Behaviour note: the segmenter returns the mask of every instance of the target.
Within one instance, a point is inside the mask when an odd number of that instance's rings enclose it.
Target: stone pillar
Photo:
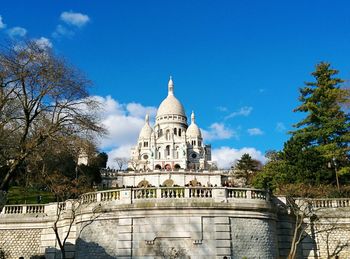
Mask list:
[[[185,188],[184,193],[184,198],[190,198],[190,192],[189,188]]]
[[[159,199],[161,198],[161,190],[162,189],[158,188],[156,190],[156,198]]]
[[[212,197],[214,198],[215,202],[227,202],[227,198],[226,189],[224,188],[215,188],[213,189],[212,190]]]
[[[120,202],[124,204],[131,204],[132,202],[132,191],[133,193],[132,189],[121,189],[120,192]]]
[[[231,256],[231,233],[230,218],[228,217],[215,217],[214,219],[215,227],[216,257],[218,258],[222,258],[225,256],[228,258],[232,257]]]
[[[118,237],[117,248],[118,258],[132,258],[132,237],[133,227],[132,229],[133,223],[133,219],[131,218],[119,218],[117,227],[118,233]]]

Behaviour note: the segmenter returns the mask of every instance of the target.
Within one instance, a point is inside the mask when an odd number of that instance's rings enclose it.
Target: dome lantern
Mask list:
[[[201,132],[198,126],[196,125],[195,120],[195,115],[193,111],[192,110],[191,119],[191,123],[188,128],[186,132],[186,136],[190,138],[201,138]]]

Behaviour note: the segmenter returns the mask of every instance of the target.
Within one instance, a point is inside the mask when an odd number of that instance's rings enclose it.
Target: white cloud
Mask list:
[[[81,27],[83,26],[90,21],[90,19],[88,15],[80,13],[69,11],[70,12],[65,12],[61,13],[60,18],[62,21],[70,25],[72,25],[77,27]]]
[[[59,24],[60,25],[57,25],[55,30],[52,34],[53,37],[55,38],[59,38],[64,36],[66,37],[70,37],[74,35],[74,31],[70,30],[63,26]]]
[[[241,158],[243,154],[248,153],[254,159],[256,159],[264,163],[266,162],[266,159],[262,153],[262,152],[252,147],[244,147],[240,149],[236,149],[223,146],[225,147],[215,148],[212,151],[212,160],[217,162],[218,167],[221,168],[226,169],[230,168],[235,161]]]
[[[53,47],[51,46],[53,46],[51,41],[48,38],[42,37],[38,39],[36,39],[34,40],[38,46],[42,48],[43,49],[48,49]]]
[[[234,117],[241,116],[246,116],[250,115],[251,111],[252,113],[253,107],[247,106],[243,106],[245,107],[242,107],[237,111],[231,113],[224,118],[226,120]]]
[[[127,104],[126,108],[129,113],[130,116],[143,117],[147,114],[149,114],[150,117],[154,117],[156,115],[157,109],[154,107],[149,106],[147,107],[140,105],[142,104],[136,103],[131,103]]]
[[[8,35],[12,38],[19,37],[23,37],[27,34],[27,30],[25,28],[21,27],[14,27],[12,28],[11,28],[7,31]]]
[[[107,165],[108,167],[117,169],[119,168],[118,164],[113,160],[116,158],[124,158],[128,159],[130,156],[130,149],[133,147],[130,145],[123,145],[119,147],[114,149],[113,149],[107,153],[108,155],[108,161]],[[124,165],[123,168],[126,169],[128,165]]]
[[[110,115],[122,115],[124,114],[124,110],[122,105],[120,104],[110,96],[103,97],[99,96],[94,96],[93,98],[97,101],[101,103],[103,107],[103,117],[106,117]]]
[[[108,131],[108,135],[100,141],[100,148],[105,149],[114,150],[123,147],[135,145],[140,131],[144,124],[144,118],[147,112],[153,120],[156,111],[156,107],[146,107],[141,105],[137,103],[121,104],[110,96],[105,97],[97,96],[93,97],[102,104],[103,110],[101,115],[102,123],[107,130]]]
[[[3,22],[3,19],[1,15],[0,16],[0,29],[2,29],[6,28],[6,24]]]
[[[283,124],[285,123],[279,122],[276,124],[276,128],[275,128],[277,132],[279,132],[284,133],[286,130],[286,126]]]
[[[213,123],[209,128],[209,130],[207,130],[201,129],[202,134],[204,139],[210,141],[210,140],[229,139],[232,137],[238,137],[237,132],[236,132],[233,130],[228,128],[222,123]]]
[[[263,135],[264,133],[261,129],[257,128],[251,128],[246,131],[250,134],[248,135],[254,136],[259,135]]]
[[[217,106],[219,107],[215,107],[220,111],[223,112],[227,112],[228,111],[227,107],[221,106]]]

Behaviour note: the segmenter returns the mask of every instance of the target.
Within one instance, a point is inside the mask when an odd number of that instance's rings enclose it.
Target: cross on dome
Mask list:
[[[195,124],[195,116],[194,111],[192,111],[191,116],[191,123],[194,124]]]
[[[174,88],[174,84],[172,78],[172,76],[170,76],[168,84],[168,95],[173,95]]]

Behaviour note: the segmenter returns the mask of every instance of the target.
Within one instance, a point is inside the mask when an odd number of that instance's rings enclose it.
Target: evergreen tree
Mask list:
[[[301,88],[299,100],[302,104],[293,111],[298,112],[304,112],[308,115],[301,121],[294,126],[298,129],[292,132],[292,137],[284,149],[285,159],[295,166],[300,170],[309,169],[314,175],[317,181],[327,180],[336,171],[343,173],[348,172],[349,166],[350,123],[349,116],[342,108],[344,104],[348,101],[348,91],[339,87],[343,80],[336,77],[338,71],[331,68],[329,63],[322,62],[316,66],[316,71],[311,74],[315,77],[315,82],[307,82],[305,87]],[[288,153],[292,149],[296,146],[300,147],[296,149],[293,156]]]
[[[292,183],[302,183],[314,185],[334,183],[337,182],[339,189],[339,182],[345,182],[349,176],[350,166],[349,155],[350,133],[350,119],[345,106],[349,103],[349,91],[340,87],[343,80],[336,77],[338,71],[331,68],[330,64],[322,62],[316,65],[316,70],[311,74],[315,78],[315,82],[307,82],[304,87],[300,89],[300,95],[299,100],[301,103],[293,112],[305,112],[307,116],[293,127],[297,128],[291,132],[291,137],[284,145],[282,152],[273,152],[271,158],[263,168],[263,172],[254,179],[254,183],[256,187],[265,187],[276,188],[285,184]]]
[[[261,169],[261,162],[252,158],[248,153],[246,153],[242,155],[242,156],[237,162],[234,168],[237,171],[235,172],[238,177],[242,177],[246,179],[248,185],[249,184],[251,183],[251,178],[253,174]]]
[[[242,155],[242,156],[237,162],[235,166],[235,169],[240,170],[246,173],[250,172],[254,172],[258,170],[259,164],[260,164],[259,161],[252,159],[252,157],[247,153],[246,153]]]

